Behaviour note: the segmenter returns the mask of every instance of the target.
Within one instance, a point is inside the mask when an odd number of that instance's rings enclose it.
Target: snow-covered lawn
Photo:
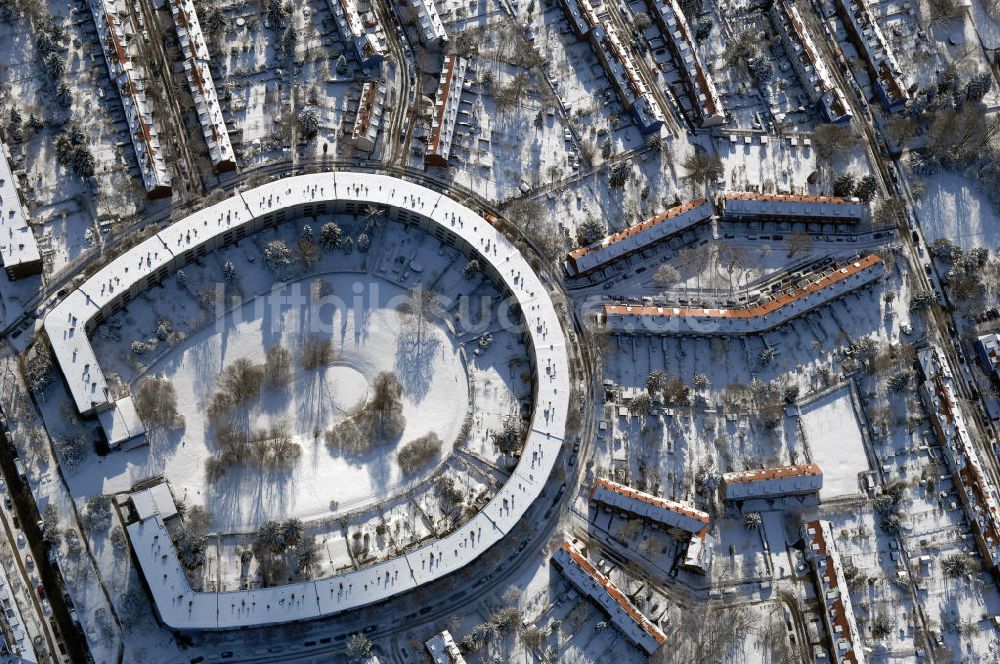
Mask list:
[[[857,494],[859,490],[858,473],[869,469],[858,419],[853,407],[849,390],[845,387],[831,392],[802,407],[801,419],[803,432],[809,449],[812,462],[817,463],[823,471],[823,488],[820,493],[821,500],[825,500]]]
[[[315,328],[331,330],[338,359],[324,370],[296,371],[287,393],[268,394],[250,414],[252,427],[268,426],[282,419],[290,423],[293,437],[304,449],[298,464],[288,472],[269,473],[256,470],[230,470],[216,486],[205,490],[204,461],[214,450],[204,408],[214,388],[214,375],[240,357],[260,358],[261,349],[279,343],[293,350],[308,333],[320,312],[312,309],[257,312],[253,301],[187,341],[148,371],[170,377],[177,391],[179,411],[187,417],[184,431],[153,442],[150,448],[134,454],[148,476],[161,471],[176,491],[182,491],[194,502],[228,506],[224,512],[216,509],[216,525],[222,529],[254,527],[264,518],[311,517],[327,511],[332,499],[349,508],[371,498],[382,498],[404,482],[395,459],[397,444],[382,445],[361,456],[330,452],[314,431],[325,431],[365,398],[369,382],[379,371],[394,371],[404,386],[405,429],[399,444],[433,431],[444,441],[444,457],[460,428],[468,406],[468,387],[456,344],[439,328],[427,325],[420,343],[413,338],[414,329],[401,322],[399,313],[385,305],[404,291],[383,281],[380,301],[367,303],[361,311],[339,311]],[[356,278],[347,274],[328,277],[336,292],[348,292]]]
[[[925,238],[928,243],[941,238],[949,238],[966,251],[977,246],[995,249],[997,240],[1000,236],[1000,217],[996,206],[975,182],[953,173],[941,172],[925,182],[924,194],[918,205],[918,214]]]

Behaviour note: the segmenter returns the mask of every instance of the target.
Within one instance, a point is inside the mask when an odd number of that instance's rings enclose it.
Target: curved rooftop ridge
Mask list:
[[[554,466],[563,439],[569,392],[569,366],[562,327],[544,285],[509,240],[477,213],[441,193],[401,179],[378,174],[339,171],[286,178],[238,194],[175,223],[110,262],[54,307],[44,322],[55,356],[81,414],[114,408],[86,331],[174,270],[207,251],[288,219],[333,212],[335,208],[361,212],[368,204],[388,208],[391,217],[420,224],[440,238],[446,236],[478,254],[488,272],[519,304],[536,377],[535,407],[522,455],[510,478],[485,507],[468,522],[441,539],[406,554],[359,570],[318,580],[261,589],[198,593],[190,587],[159,512],[128,527],[129,538],[163,623],[180,630],[230,629],[320,618],[388,599],[462,568],[506,536],[540,494]]]

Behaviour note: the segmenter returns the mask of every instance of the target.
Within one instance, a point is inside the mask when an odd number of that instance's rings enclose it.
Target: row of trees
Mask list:
[[[320,564],[320,548],[314,537],[305,535],[303,522],[295,517],[281,522],[270,520],[261,524],[252,547],[252,554],[258,561],[262,582],[265,587],[293,580],[288,575],[289,570],[308,579]]]

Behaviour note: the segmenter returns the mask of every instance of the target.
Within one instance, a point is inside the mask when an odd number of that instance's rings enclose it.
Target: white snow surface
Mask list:
[[[427,324],[418,348],[408,336],[411,328],[401,323],[399,313],[387,303],[405,292],[397,286],[381,282],[379,302],[366,303],[365,308],[342,310],[324,325],[331,329],[337,358],[327,369],[304,372],[296,368],[288,391],[269,393],[250,414],[252,428],[265,427],[281,419],[288,420],[293,438],[302,448],[302,457],[289,473],[231,468],[215,486],[205,483],[205,460],[216,452],[205,410],[215,386],[215,375],[238,358],[259,358],[264,348],[280,343],[293,352],[318,312],[290,308],[275,313],[266,308],[256,312],[256,298],[187,340],[151,367],[147,375],[163,374],[172,381],[177,393],[178,411],[186,417],[184,430],[163,436],[153,436],[151,445],[106,460],[104,490],[126,491],[141,478],[163,474],[177,494],[213,510],[216,516],[214,526],[223,532],[254,530],[261,521],[295,516],[306,519],[328,514],[330,500],[336,500],[342,509],[352,509],[366,502],[383,499],[404,484],[395,456],[399,445],[433,431],[444,443],[439,459],[446,458],[463,422],[468,405],[468,383],[456,343],[440,328]],[[322,438],[313,437],[314,428],[325,431],[365,398],[369,382],[380,371],[392,371],[402,380],[406,429],[399,440],[358,456],[329,451]],[[358,275],[327,275],[336,292],[349,292]],[[423,472],[408,482],[425,477]]]
[[[853,495],[859,492],[858,472],[865,471],[869,468],[858,420],[847,387],[832,391],[803,407],[801,414],[803,431],[811,454],[811,460],[820,466],[824,477],[824,485],[820,493],[821,501]]]

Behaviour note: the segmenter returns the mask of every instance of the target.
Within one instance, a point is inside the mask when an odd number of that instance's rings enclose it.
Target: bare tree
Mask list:
[[[813,245],[813,240],[811,236],[806,233],[800,232],[794,232],[786,235],[784,243],[788,252],[787,255],[789,259],[801,252],[807,252],[811,250]]]

